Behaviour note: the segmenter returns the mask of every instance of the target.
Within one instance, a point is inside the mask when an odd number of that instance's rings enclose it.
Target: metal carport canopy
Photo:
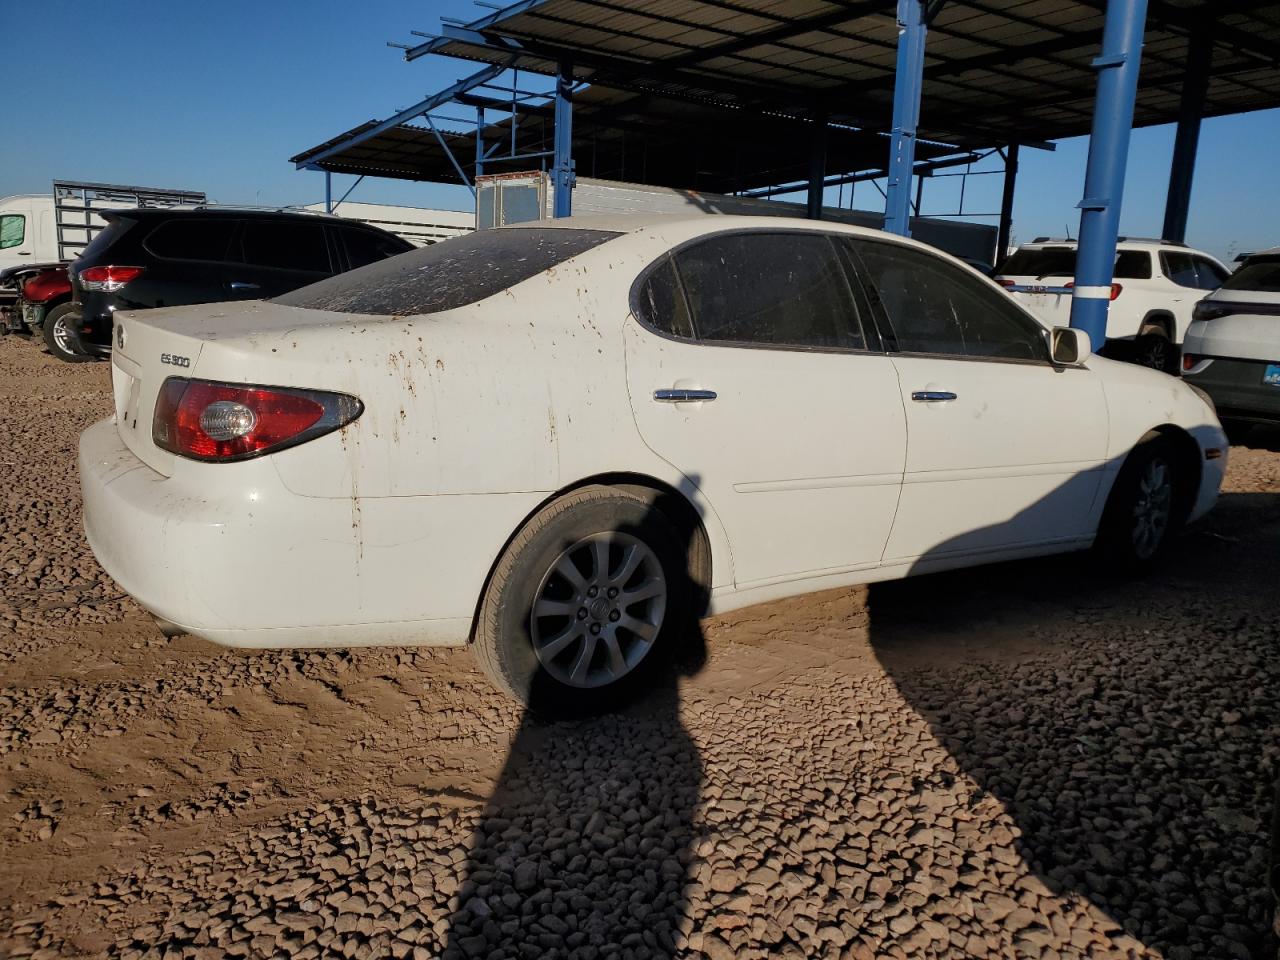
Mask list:
[[[824,113],[831,123],[882,131],[890,127],[898,31],[893,0],[525,0],[466,24],[444,24],[439,35],[406,51],[407,60],[433,53],[554,75],[560,63],[571,63],[576,77],[613,88],[741,110],[763,110],[802,118]],[[1089,133],[1097,78],[1091,64],[1101,38],[1107,0],[947,0],[929,26],[919,137],[969,148],[1045,141]],[[1191,37],[1212,31],[1212,69],[1201,115],[1212,116],[1280,106],[1280,3],[1254,0],[1150,0],[1134,121],[1135,127],[1176,121]]]

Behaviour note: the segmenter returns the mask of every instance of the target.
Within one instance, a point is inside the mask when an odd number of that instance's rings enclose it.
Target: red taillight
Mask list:
[[[1112,283],[1109,301],[1115,301],[1121,293],[1123,288],[1121,284],[1117,283]],[[1074,281],[1069,281],[1064,285],[1066,289],[1072,289],[1076,286]]]
[[[1014,280],[1002,278],[997,278],[996,282],[1002,286],[1009,288],[1016,286],[1016,282]]]
[[[171,377],[164,382],[158,395],[153,418],[153,440],[158,447],[188,458],[205,461],[227,461],[242,460],[298,444],[335,430],[355,420],[364,408],[358,399],[347,395],[307,390],[222,383]]]
[[[1195,355],[1184,353],[1182,357],[1182,369],[1185,371],[1189,371],[1199,362],[1200,358]]]
[[[79,278],[82,286],[87,290],[113,292],[121,289],[144,272],[144,267],[107,265],[90,267],[80,271]]]

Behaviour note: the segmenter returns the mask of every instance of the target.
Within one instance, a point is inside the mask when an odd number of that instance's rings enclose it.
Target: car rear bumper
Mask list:
[[[1220,418],[1280,422],[1280,385],[1264,384],[1263,377],[1267,367],[1280,364],[1248,359],[1209,358],[1183,374],[1185,381],[1205,391],[1213,400]]]
[[[193,634],[225,645],[251,647],[348,646],[396,644],[458,645],[467,641],[475,608],[490,567],[516,524],[537,504],[537,494],[440,497],[312,498],[289,492],[268,458],[235,464],[181,464],[169,478],[148,467],[123,444],[114,421],[106,419],[85,431],[80,440],[79,461],[87,538],[104,569],[151,613]]]

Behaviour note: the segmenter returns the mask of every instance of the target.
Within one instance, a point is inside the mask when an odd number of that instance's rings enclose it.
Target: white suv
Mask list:
[[[1106,333],[1108,341],[1125,341],[1127,358],[1154,368],[1173,373],[1177,368],[1176,345],[1182,343],[1196,303],[1209,292],[1221,286],[1231,272],[1216,259],[1184,245],[1155,240],[1121,237],[1118,243]],[[995,279],[1050,326],[1068,324],[1078,242],[1041,237],[1020,247],[999,266]]]

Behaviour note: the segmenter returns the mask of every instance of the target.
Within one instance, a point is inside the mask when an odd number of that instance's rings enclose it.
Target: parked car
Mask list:
[[[15,305],[16,318],[24,332],[40,331],[50,351],[59,357],[75,353],[77,341],[74,333],[78,320],[78,312],[71,301],[72,289],[66,266],[58,263],[36,271],[22,283],[20,296]]]
[[[80,307],[79,343],[83,352],[105,354],[112,349],[113,318],[115,311],[272,297],[344,271],[414,249],[407,240],[366,224],[323,215],[229,209],[155,210],[139,209],[103,213],[109,225],[91,241],[71,268],[74,298]]]
[[[1156,561],[1179,526],[1204,514],[1217,498],[1228,446],[1208,401],[1176,378],[1092,356],[1083,331],[1046,327],[987,279],[927,245],[859,227],[746,217],[646,218],[637,216],[572,219],[476,232],[320,282],[266,302],[123,313],[116,323],[115,415],[82,434],[79,457],[88,539],[106,571],[162,621],[215,642],[246,647],[468,643],[498,687],[515,697],[590,707],[611,703],[680,640],[682,611],[704,594],[715,611],[832,587],[1099,545],[1110,562],[1136,570]]]
[[[1214,257],[1179,244],[1162,241],[1122,237],[1118,243],[1106,333],[1110,347],[1118,356],[1170,373],[1177,371],[1177,345],[1182,343],[1196,302],[1225,281],[1230,271]],[[996,269],[996,279],[1017,299],[1052,325],[1069,323],[1078,241],[1041,238],[1020,247]]]
[[[1280,423],[1280,247],[1251,256],[1225,283],[1196,306],[1194,320],[1188,329],[1182,362],[1184,378],[1209,394],[1214,399],[1219,415],[1233,436],[1244,433],[1256,422]]]

